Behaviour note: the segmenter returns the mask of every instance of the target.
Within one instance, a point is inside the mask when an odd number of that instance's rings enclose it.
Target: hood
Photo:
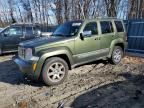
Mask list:
[[[64,38],[66,37],[57,37],[59,36],[55,37],[54,36],[50,37],[42,37],[30,40],[26,41],[20,43],[20,46],[29,47],[35,47],[39,46],[50,43],[55,42],[62,40],[66,39]]]

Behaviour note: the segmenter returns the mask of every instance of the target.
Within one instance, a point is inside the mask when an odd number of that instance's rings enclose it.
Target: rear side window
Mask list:
[[[31,27],[25,27],[25,35],[29,35],[27,36],[33,35],[33,28]]]
[[[115,25],[116,25],[117,32],[124,32],[124,29],[121,21],[115,21]]]
[[[41,32],[40,27],[33,27],[33,31],[36,36],[37,34],[38,36],[39,32]]]
[[[102,34],[111,33],[115,30],[113,30],[112,22],[110,21],[102,21],[100,22],[102,33]]]
[[[91,31],[92,33],[92,35],[97,35],[98,33],[97,27],[97,23],[95,22],[91,22],[87,24],[86,25],[83,31]]]

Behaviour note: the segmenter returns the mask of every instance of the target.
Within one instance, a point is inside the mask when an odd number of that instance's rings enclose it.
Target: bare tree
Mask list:
[[[23,21],[23,19],[21,10],[18,4],[17,6],[19,13],[21,21],[22,23]]]
[[[31,3],[30,0],[22,0],[20,1],[22,5],[24,10],[25,10],[26,14],[25,19],[26,23],[28,21],[29,22],[33,22],[33,18],[32,11],[30,3]]]
[[[144,1],[142,0],[129,0],[129,16],[128,14],[129,18],[140,18],[144,17],[143,12],[144,14]]]
[[[119,5],[121,1],[122,0],[104,0],[106,7],[107,15],[110,17],[116,17],[117,15],[117,10]]]
[[[55,1],[56,9],[56,14],[55,12],[56,16],[57,22],[59,24],[63,23],[62,10],[62,0],[57,0]]]
[[[9,12],[11,17],[12,23],[16,23],[16,21],[14,17],[14,13],[12,12],[14,12],[13,3],[15,1],[11,0],[8,0],[9,10]]]
[[[127,0],[129,1],[121,0],[0,0],[1,14],[0,19],[0,23],[7,24],[11,22],[37,22],[43,24],[50,25],[54,22],[56,21],[58,25],[66,21],[72,20],[87,19],[98,17],[108,16],[109,17],[115,17],[126,18],[127,16],[133,16],[134,10],[136,11],[136,16],[140,17],[144,16],[144,15],[141,14],[144,14],[143,0]]]
[[[69,5],[68,7],[69,3],[69,0],[64,0],[64,17],[65,21],[68,21],[69,19]]]

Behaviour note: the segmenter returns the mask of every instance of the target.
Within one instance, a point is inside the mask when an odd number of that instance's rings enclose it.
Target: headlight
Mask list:
[[[26,60],[38,61],[39,59],[39,57],[33,56],[33,53],[32,48],[28,48],[18,47],[18,54],[21,59]]]
[[[32,57],[32,49],[30,48],[26,48],[25,51],[25,58],[26,60],[30,60]]]

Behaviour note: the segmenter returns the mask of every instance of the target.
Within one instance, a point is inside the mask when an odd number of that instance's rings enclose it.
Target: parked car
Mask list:
[[[49,26],[47,27],[43,27],[42,30],[42,36],[49,37],[50,37],[55,30],[56,30],[57,26]]]
[[[0,28],[0,33],[3,29],[4,28]]]
[[[50,38],[36,39],[29,41],[20,43],[19,46],[19,51],[18,49],[19,54],[17,58],[13,59],[19,67],[22,72],[33,77],[35,80],[41,79],[48,85],[56,85],[62,83],[67,76],[68,74],[68,70],[69,70],[79,65],[80,65],[101,59],[108,60],[112,63],[114,64],[118,64],[121,60],[124,54],[125,48],[127,44],[124,24],[122,20],[111,18],[98,18],[93,20],[75,21],[66,22],[57,28],[56,30]]]
[[[8,52],[12,52],[17,51],[18,47],[18,45],[20,42],[36,38],[41,36],[41,32],[39,27],[38,25],[30,24],[12,24],[12,25],[7,27],[1,32],[0,33],[0,54]]]

